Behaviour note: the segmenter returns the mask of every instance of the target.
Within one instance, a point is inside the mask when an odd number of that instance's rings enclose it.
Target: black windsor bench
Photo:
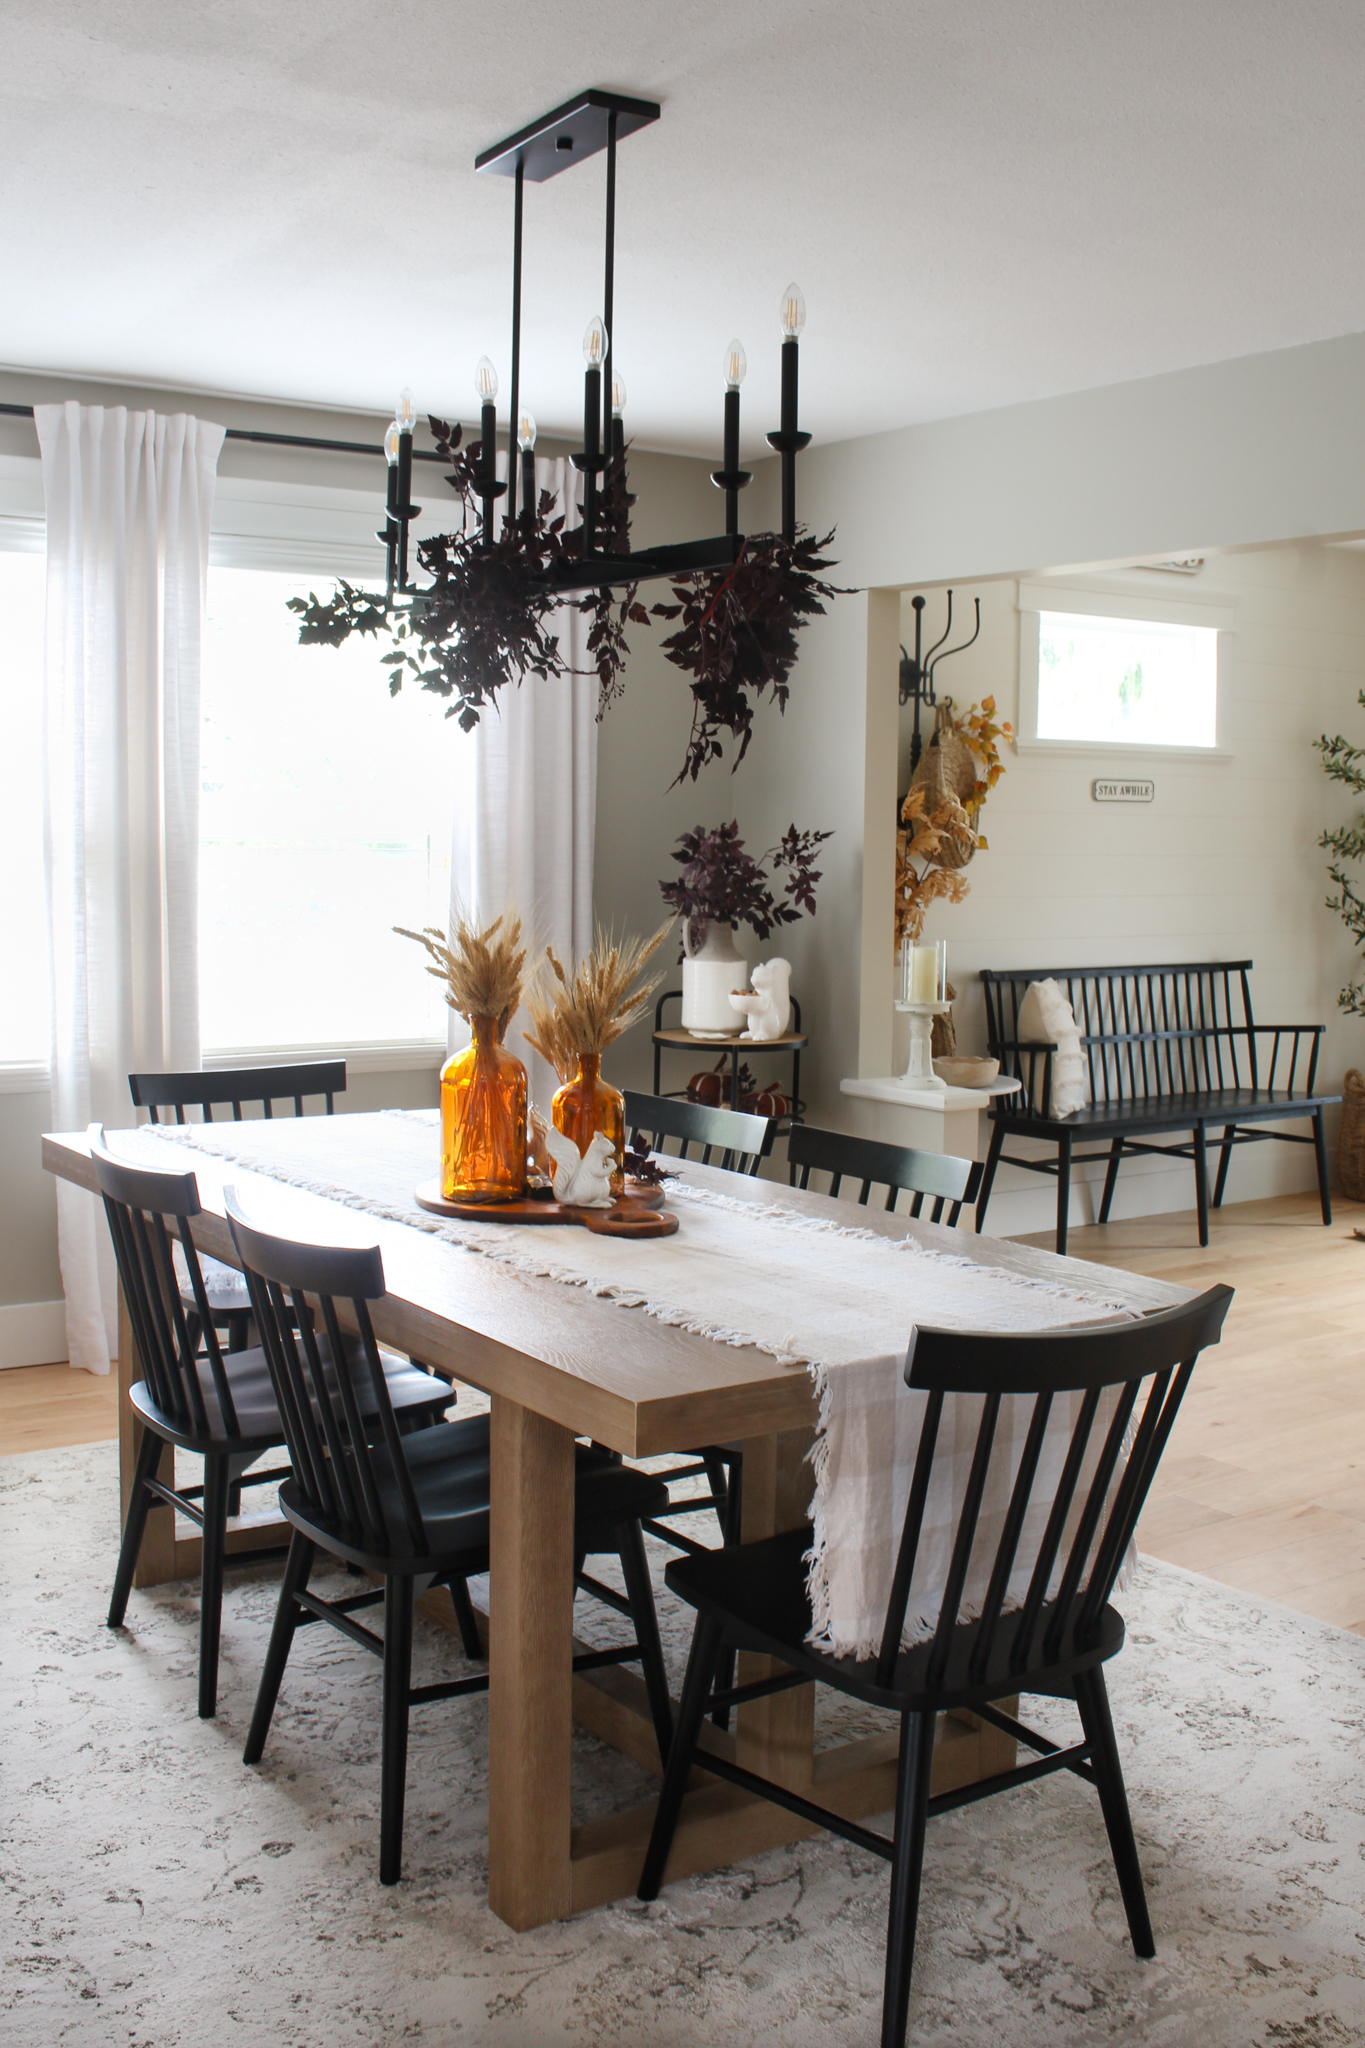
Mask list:
[[[996,1171],[1001,1161],[1058,1179],[1056,1251],[1066,1251],[1071,1167],[1082,1160],[1107,1160],[1099,1222],[1107,1222],[1121,1160],[1138,1154],[1166,1154],[1194,1161],[1200,1245],[1209,1245],[1206,1133],[1213,1127],[1219,1155],[1212,1207],[1221,1207],[1233,1146],[1267,1140],[1314,1145],[1323,1223],[1332,1222],[1322,1110],[1342,1098],[1314,1087],[1323,1025],[1256,1025],[1252,1009],[1248,961],[981,972],[990,1054],[1000,1060],[1002,1073],[1021,1081],[1022,1093],[993,1100],[989,1149],[976,1210],[977,1230],[982,1230]],[[1061,1120],[1049,1116],[1054,1046],[1020,1039],[1018,1017],[1029,983],[1051,978],[1071,1002],[1087,1067],[1090,1102]],[[1025,1158],[1002,1151],[1009,1137],[1025,1137],[1055,1144],[1054,1159]],[[1312,1135],[1252,1127],[1294,1119],[1312,1121]],[[1108,1151],[1076,1152],[1075,1139],[1107,1141]],[[1152,1142],[1163,1133],[1191,1133],[1177,1142]]]

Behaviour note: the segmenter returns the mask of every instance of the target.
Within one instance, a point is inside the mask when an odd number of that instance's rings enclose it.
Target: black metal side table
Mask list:
[[[800,1006],[794,997],[790,1002],[794,1029],[773,1040],[751,1040],[737,1033],[723,1037],[700,1037],[678,1027],[664,1028],[663,1007],[673,1000],[681,1001],[682,990],[673,990],[662,993],[656,1002],[655,1027],[651,1037],[654,1049],[653,1092],[661,1095],[662,1052],[687,1050],[693,1054],[724,1053],[730,1060],[729,1106],[740,1109],[739,1080],[741,1061],[748,1054],[787,1053],[791,1058],[791,1113],[779,1120],[774,1136],[785,1134],[793,1124],[803,1121],[804,1106],[799,1095],[800,1052],[808,1045],[808,1037],[801,1032]],[[686,1089],[668,1091],[682,1096]]]

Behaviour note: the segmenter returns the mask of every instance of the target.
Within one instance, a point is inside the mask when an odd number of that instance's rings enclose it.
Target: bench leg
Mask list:
[[[1207,1247],[1209,1243],[1209,1206],[1205,1127],[1201,1122],[1194,1127],[1193,1134],[1199,1240],[1201,1247]]]
[[[1220,1149],[1220,1155],[1213,1199],[1213,1207],[1218,1210],[1222,1205],[1228,1171],[1232,1154],[1235,1125],[1224,1126]]]
[[[1056,1236],[1055,1248],[1058,1255],[1065,1255],[1067,1247],[1071,1166],[1072,1135],[1070,1131],[1059,1132],[1057,1172],[1058,1182]]]
[[[1330,1225],[1332,1218],[1325,1134],[1322,1109],[1318,1109],[1313,1116],[1313,1132],[1322,1218],[1324,1225]]]
[[[975,1209],[975,1226],[977,1234],[981,1234],[995,1175],[1003,1145],[1004,1133],[1003,1125],[998,1121],[992,1123],[987,1157]]]
[[[1110,1211],[1124,1145],[1123,1139],[1120,1135],[1112,1140],[1110,1157],[1107,1164],[1104,1188],[1098,1220],[1100,1224],[1105,1224],[1109,1219]]]

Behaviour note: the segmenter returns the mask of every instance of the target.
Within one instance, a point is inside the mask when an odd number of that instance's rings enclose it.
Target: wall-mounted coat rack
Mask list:
[[[980,599],[975,600],[975,629],[971,638],[952,648],[944,647],[952,629],[953,592],[947,591],[947,614],[944,632],[929,650],[922,654],[922,623],[926,600],[922,594],[911,599],[915,615],[915,647],[913,657],[902,644],[899,677],[899,697],[901,705],[914,702],[914,719],[910,763],[912,772],[918,766],[923,748],[920,726],[921,706],[936,707],[935,672],[942,661],[965,650],[975,642],[980,630]]]

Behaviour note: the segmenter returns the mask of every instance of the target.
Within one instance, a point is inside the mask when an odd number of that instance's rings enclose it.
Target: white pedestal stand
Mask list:
[[[951,1006],[947,1001],[927,1002],[896,1001],[895,1010],[908,1014],[910,1029],[909,1060],[904,1076],[899,1077],[902,1085],[908,1089],[946,1092],[946,1083],[934,1073],[932,1062],[932,1019],[949,1012]]]

